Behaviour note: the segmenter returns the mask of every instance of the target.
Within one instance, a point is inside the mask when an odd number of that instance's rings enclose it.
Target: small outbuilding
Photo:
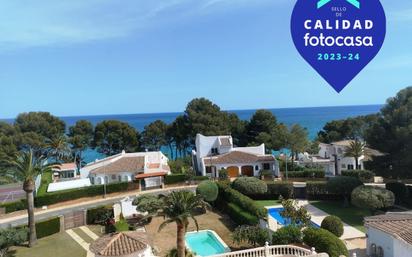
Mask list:
[[[126,231],[128,232],[113,233],[105,235],[93,242],[90,246],[90,251],[95,254],[96,257],[154,257],[153,252],[150,240],[148,238],[146,232],[130,231]]]

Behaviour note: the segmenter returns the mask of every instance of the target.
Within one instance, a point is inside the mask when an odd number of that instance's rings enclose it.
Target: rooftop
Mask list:
[[[57,168],[53,168],[53,170],[61,171],[70,170],[76,170],[77,168],[76,164],[74,163],[62,163],[64,164],[60,164],[55,166]]]
[[[247,164],[259,162],[268,161],[270,162],[275,160],[274,156],[270,155],[257,155],[240,151],[232,151],[227,153],[211,157],[212,158],[205,157],[204,161],[206,165],[221,164],[234,164],[236,163]]]
[[[145,157],[143,156],[139,156],[135,157],[123,157],[108,164],[91,170],[91,173],[96,174],[101,174],[106,173],[110,174],[122,172],[126,171],[131,172],[136,172],[143,171],[144,169],[145,161]]]
[[[126,232],[114,233],[105,235],[98,239],[90,245],[90,251],[98,255],[103,256],[122,256],[132,254],[132,253],[143,252],[147,249],[150,244],[146,233],[133,231]]]
[[[384,215],[379,215],[365,218],[365,226],[377,229],[393,236],[398,239],[403,241],[409,244],[412,244],[412,212],[401,212],[399,213],[388,213]]]

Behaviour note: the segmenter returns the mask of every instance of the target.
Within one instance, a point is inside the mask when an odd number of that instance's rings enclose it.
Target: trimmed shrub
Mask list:
[[[322,228],[334,234],[335,236],[340,237],[343,235],[344,231],[343,223],[339,217],[331,215],[324,218],[321,224],[321,228]]]
[[[45,205],[49,205],[61,202],[78,199],[80,198],[96,196],[104,194],[104,189],[103,185],[96,185],[88,187],[79,189],[73,189],[55,192],[50,193],[46,193],[42,195],[35,198],[35,206],[40,207]],[[129,185],[134,183],[123,182],[121,183],[115,183],[106,185],[106,193],[110,194],[116,192],[128,191]]]
[[[114,227],[115,227],[116,232],[129,231],[129,226],[125,219],[120,219],[119,221],[115,223]]]
[[[186,175],[184,174],[173,174],[165,176],[164,184],[172,184],[184,182],[186,181]]]
[[[263,207],[259,206],[250,198],[244,195],[238,191],[233,189],[226,183],[219,182],[217,183],[219,190],[218,199],[219,197],[221,201],[223,201],[227,203],[233,203],[242,208],[242,209],[259,218],[263,218],[267,215],[267,210]]]
[[[387,182],[385,186],[386,189],[391,191],[394,193],[395,197],[395,202],[398,204],[400,204],[407,201],[409,195],[409,191],[405,184],[400,182]]]
[[[310,181],[306,182],[306,193],[307,199],[312,200],[341,200],[342,196],[338,194],[330,192],[327,186],[327,182],[321,181]]]
[[[298,244],[302,243],[302,233],[299,227],[290,225],[281,228],[272,234],[272,244],[275,245],[283,245],[294,244]]]
[[[202,181],[209,180],[209,177],[205,176],[197,176],[193,177],[193,180],[196,181]]]
[[[5,203],[0,205],[0,208],[5,208],[5,212],[8,213],[9,213],[22,210],[26,210],[27,208],[27,203],[25,199],[21,199],[21,200],[14,202]]]
[[[327,253],[331,257],[338,257],[342,255],[349,256],[348,250],[344,244],[340,239],[330,232],[324,229],[308,228],[303,231],[303,242],[307,245],[311,247],[315,247],[317,252],[323,252]]]
[[[267,191],[267,186],[265,182],[257,178],[253,177],[240,177],[235,180],[232,184],[232,188],[246,195],[254,195],[265,194]]]
[[[257,225],[259,221],[257,217],[243,209],[234,203],[228,203],[227,206],[226,212],[231,218],[231,219],[239,225]]]
[[[203,181],[197,186],[196,190],[197,194],[199,194],[208,202],[212,202],[216,200],[218,195],[218,188],[215,182],[208,180],[204,181]]]
[[[395,196],[392,191],[383,188],[370,186],[358,186],[352,193],[352,204],[360,208],[368,209],[372,212],[376,210],[393,206],[395,202]]]
[[[243,225],[236,228],[232,235],[233,242],[234,242],[239,245],[246,242],[247,243],[255,247],[260,246],[264,246],[266,242],[270,241],[270,234],[268,229],[259,227],[260,226],[253,226]]]
[[[99,224],[104,225],[107,219],[109,218],[113,218],[114,215],[112,206],[101,206],[99,207],[87,210],[87,224]]]
[[[60,232],[60,218],[58,217],[47,220],[39,222],[35,224],[36,228],[36,230],[37,238],[41,238],[55,234]]]
[[[342,176],[354,177],[359,179],[363,182],[370,182],[374,179],[373,178],[375,175],[376,174],[371,171],[367,170],[346,170],[342,171]]]
[[[312,169],[306,169],[302,171],[294,171],[288,172],[288,177],[291,178],[324,178],[325,176],[325,172],[324,170]]]
[[[294,188],[293,187],[293,183],[289,182],[270,182],[272,183],[268,183],[267,185],[268,191],[267,189],[267,194],[269,197],[269,199],[277,199],[281,196],[283,197],[281,198],[288,199],[293,198],[293,192]]]
[[[330,192],[340,195],[344,198],[345,202],[345,204],[348,203],[351,194],[353,190],[359,186],[363,185],[363,184],[358,178],[342,176],[337,176],[339,177],[334,177],[330,179],[327,183],[327,190]]]

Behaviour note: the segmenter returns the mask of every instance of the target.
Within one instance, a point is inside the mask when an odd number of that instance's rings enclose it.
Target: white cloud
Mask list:
[[[199,14],[203,11],[219,7],[230,8],[266,2],[270,0],[255,1],[251,0],[138,0],[71,0],[67,1],[45,0],[30,1],[20,0],[3,0],[0,4],[1,13],[0,20],[0,51],[13,50],[23,48],[54,45],[61,45],[86,42],[127,36],[140,30],[173,19],[184,17],[188,15]]]

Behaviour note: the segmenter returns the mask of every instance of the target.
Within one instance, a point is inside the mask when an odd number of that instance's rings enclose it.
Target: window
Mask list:
[[[91,184],[94,184],[95,182],[95,178],[94,177],[90,177]]]
[[[338,154],[342,154],[343,152],[341,148],[338,148]]]
[[[256,172],[258,169],[259,171],[259,166],[257,164],[255,167]]]
[[[74,171],[70,171],[72,172],[68,172],[67,176],[69,177],[67,178],[74,178]]]
[[[129,181],[129,178],[126,174],[124,177],[124,181],[127,181],[125,182]]]
[[[111,178],[112,180],[116,180],[116,175],[112,175]]]
[[[347,165],[348,170],[354,170],[354,165],[350,164]]]
[[[217,154],[218,154],[218,149],[216,148],[212,148],[211,151],[212,155]]]
[[[122,175],[118,175],[118,181],[121,182],[122,181],[121,176]]]
[[[380,257],[384,257],[384,253],[383,248],[379,246],[377,249],[377,256]]]
[[[376,256],[377,250],[376,248],[376,244],[371,244],[370,249],[370,253],[372,256]]]
[[[266,170],[270,170],[270,164],[268,163],[264,163],[263,165],[263,169]]]

